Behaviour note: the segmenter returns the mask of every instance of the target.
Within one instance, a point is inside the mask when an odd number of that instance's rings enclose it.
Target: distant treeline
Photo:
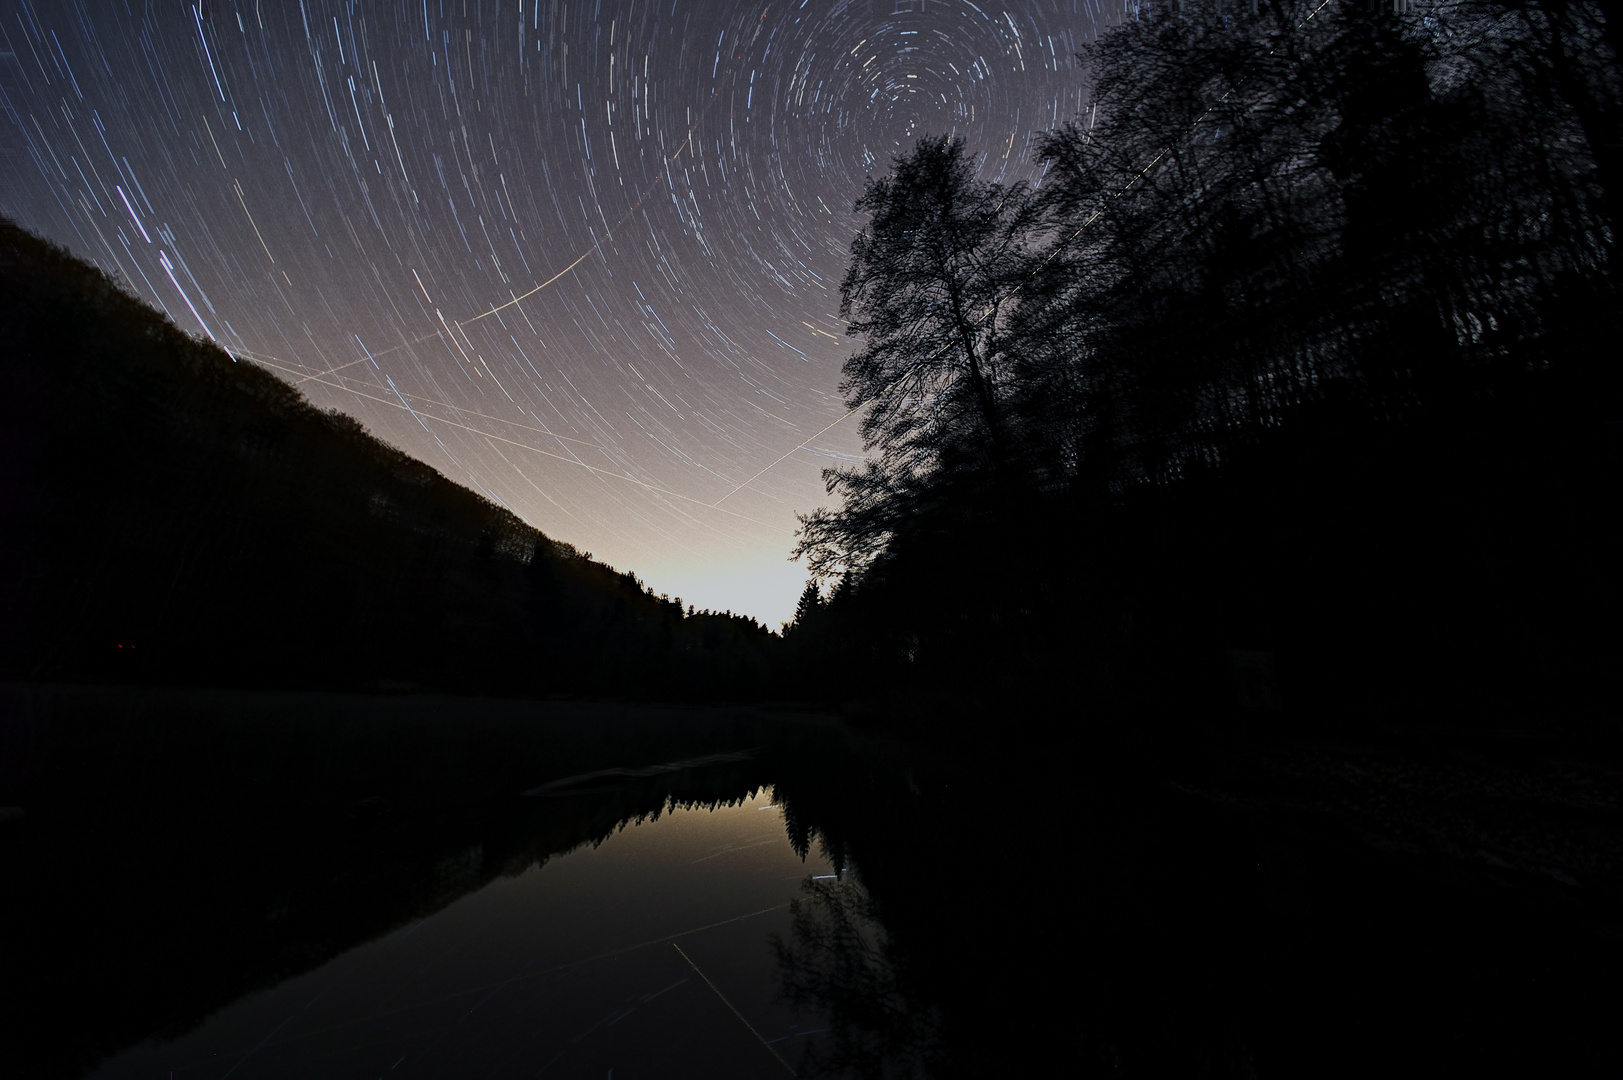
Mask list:
[[[1024,695],[1123,707],[1199,711],[1218,704],[1354,710],[1566,708],[1615,702],[1619,421],[1617,235],[1623,186],[1619,21],[1602,2],[1472,0],[1422,5],[1403,16],[1365,4],[1278,2],[1242,7],[1152,5],[1084,50],[1088,110],[1040,141],[1041,177],[1031,185],[980,182],[974,150],[957,139],[924,139],[856,204],[870,221],[854,244],[842,309],[864,346],[844,367],[847,404],[865,408],[866,466],[824,472],[839,505],[805,517],[799,550],[814,574],[787,642],[809,687],[832,675],[847,693],[958,701]]]
[[[759,695],[775,638],[753,619],[728,613],[698,613],[538,532],[520,519],[370,435],[348,415],[316,409],[276,376],[183,333],[90,266],[0,218],[0,680],[101,681],[288,687],[435,689],[485,693],[570,693],[679,699]]]

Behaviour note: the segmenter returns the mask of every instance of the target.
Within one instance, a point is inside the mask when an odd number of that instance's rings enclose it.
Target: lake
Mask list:
[[[793,1071],[779,1059],[801,1058],[801,1041],[815,1033],[775,999],[768,936],[789,931],[788,904],[804,879],[834,874],[825,859],[801,859],[785,841],[781,813],[764,792],[728,805],[674,810],[626,827],[601,841],[485,884],[442,909],[350,950],[310,971],[228,1006],[179,1039],[148,1042],[114,1057],[90,1074],[95,1077],[448,1075],[503,1076],[783,1075]],[[437,879],[477,881],[485,852],[476,844],[435,864]]]
[[[1550,749],[1286,743],[1173,749],[1098,739],[1052,718],[990,718],[987,737],[900,741],[802,712],[593,703],[11,686],[0,689],[0,942],[5,952],[3,1075],[51,1077],[693,1077],[1002,1075],[1261,1076],[1493,1073],[1619,1075],[1618,769]]]

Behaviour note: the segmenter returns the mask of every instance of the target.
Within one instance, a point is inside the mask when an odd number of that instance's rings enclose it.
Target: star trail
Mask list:
[[[859,221],[850,210],[865,181],[925,133],[965,135],[987,180],[1030,177],[1032,139],[1081,109],[1077,48],[1113,16],[1084,0],[979,5],[962,0],[731,3],[684,0],[405,0],[395,3],[270,0],[0,2],[0,212],[97,264],[182,327],[288,379],[315,405],[351,413],[377,435],[504,506],[540,529],[701,608],[732,609],[775,625],[790,615],[806,571],[787,559],[797,514],[827,503],[819,470],[861,457],[857,431],[835,389],[852,345],[838,316],[840,282]]]

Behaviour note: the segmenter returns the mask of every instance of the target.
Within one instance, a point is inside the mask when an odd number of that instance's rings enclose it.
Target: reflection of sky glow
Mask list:
[[[839,425],[796,450],[844,411],[834,391],[845,354],[837,290],[857,222],[849,210],[866,174],[925,132],[958,131],[983,153],[985,176],[1019,173],[1033,133],[1075,113],[1080,85],[1070,59],[1096,18],[1079,0],[1023,0],[1005,7],[952,0],[694,2],[690,0],[425,0],[419,5],[306,0],[299,4],[220,0],[154,5],[18,2],[0,27],[0,212],[100,263],[178,323],[290,378],[317,405],[350,411],[375,432],[543,529],[702,607],[731,608],[775,623],[790,615],[804,569],[785,561],[796,514],[826,503],[818,470],[859,453],[853,426]]]
[[[104,1063],[92,1076],[102,1080],[139,1076],[311,1077],[381,1075],[532,1076],[551,1068],[561,1075],[597,1075],[617,1066],[628,1076],[658,1065],[666,1075],[770,1075],[776,1054],[794,1061],[820,1024],[777,1003],[768,935],[789,930],[788,904],[806,876],[830,869],[815,851],[803,862],[786,841],[782,813],[758,814],[771,797],[765,790],[736,807],[677,811],[625,828],[596,847],[585,847],[465,896],[431,917],[337,957],[320,968],[222,1009],[196,1030],[173,1041],[145,1043]],[[444,877],[473,872],[481,852],[469,850],[464,868],[455,859],[441,860]]]

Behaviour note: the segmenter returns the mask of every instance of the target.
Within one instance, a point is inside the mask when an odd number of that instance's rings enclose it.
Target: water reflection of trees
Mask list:
[[[1236,868],[1252,865],[1230,821],[1169,799],[1120,759],[1089,766],[1074,745],[1050,747],[1045,760],[986,746],[952,748],[850,743],[778,764],[774,792],[793,844],[803,852],[817,845],[845,870],[837,880],[806,880],[787,936],[774,939],[780,993],[828,1033],[805,1063],[805,1074],[870,1078],[1037,1076],[1255,1077],[1256,1017],[1247,1013],[1278,991],[1266,985],[1267,961],[1248,954],[1244,931],[1260,913],[1235,883]]]
[[[895,949],[881,924],[873,901],[851,875],[836,879],[808,879],[802,886],[803,896],[791,903],[792,927],[789,937],[772,936],[783,998],[796,1008],[815,1012],[828,1023],[828,1039],[807,1053],[806,1074],[867,1077],[906,1078],[930,1075],[939,1068],[942,1049],[939,1012],[911,985],[906,958]]]
[[[579,724],[539,723],[536,705],[176,694],[146,698],[82,689],[54,700],[42,768],[14,794],[0,775],[0,805],[25,805],[27,817],[0,830],[0,948],[22,959],[0,984],[0,1076],[74,1076],[98,1057],[156,1033],[178,1033],[242,994],[299,973],[492,881],[672,808],[723,805],[769,783],[794,850],[821,850],[841,875],[807,882],[787,932],[771,945],[782,995],[825,1034],[805,1072],[863,1077],[1387,1075],[1397,1059],[1453,1076],[1543,1056],[1578,1067],[1525,1069],[1527,1075],[1615,1075],[1583,1066],[1610,1062],[1619,994],[1601,977],[1619,962],[1617,943],[1566,931],[1496,883],[1489,891],[1442,859],[1378,854],[1241,775],[1227,802],[1180,794],[1163,783],[1185,760],[1060,741],[1032,748],[900,744],[811,724],[773,727],[740,711],[577,709]],[[1283,807],[1270,825],[1239,806]],[[1520,821],[1527,811],[1505,803],[1492,813]],[[1449,793],[1449,815],[1471,810]]]
[[[21,779],[5,776],[0,805],[24,804],[27,816],[0,833],[0,954],[8,974],[0,983],[0,1076],[73,1078],[106,1056],[146,1038],[178,1036],[245,994],[311,970],[349,949],[442,909],[460,897],[675,808],[713,808],[746,798],[769,782],[771,751],[740,753],[771,739],[766,726],[746,713],[465,701],[194,693],[140,694],[85,689],[40,694],[38,729],[21,733],[39,749]],[[536,784],[595,773],[616,773],[613,783],[565,784],[560,797],[521,797]],[[711,763],[691,769],[646,768],[698,757]]]
[[[839,881],[807,881],[789,933],[775,943],[782,994],[828,1032],[808,1072],[866,1077],[1234,1077],[1511,1074],[1614,1075],[1617,990],[1598,989],[1620,954],[1612,934],[1578,927],[1571,895],[1547,905],[1486,871],[1471,871],[1446,852],[1371,843],[1372,833],[1314,817],[1266,780],[1240,768],[1220,779],[1212,757],[1103,751],[1078,739],[1023,753],[987,739],[956,748],[863,742],[778,763],[773,789],[798,846],[836,852],[849,867]],[[1448,793],[1448,813],[1532,822],[1558,835],[1572,826],[1509,802],[1474,810]],[[1591,895],[1591,914],[1615,928],[1617,910]],[[1217,795],[1195,795],[1184,783],[1196,776]]]

